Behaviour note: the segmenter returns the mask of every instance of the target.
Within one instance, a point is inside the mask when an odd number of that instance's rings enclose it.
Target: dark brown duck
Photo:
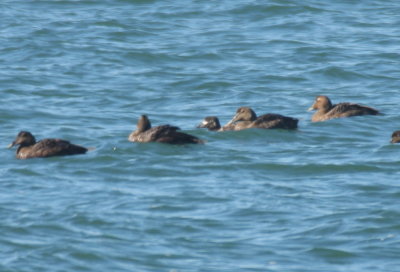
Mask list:
[[[205,117],[201,123],[196,127],[199,128],[206,128],[211,131],[218,131],[235,130],[235,124],[226,125],[223,127],[221,127],[218,117],[214,116],[207,116],[209,117]]]
[[[172,144],[199,144],[204,142],[198,138],[192,135],[182,132],[178,132],[179,128],[175,126],[168,125],[164,125],[152,127],[150,121],[146,115],[142,115],[139,119],[137,125],[137,129],[130,134],[128,140],[132,142],[156,142]]]
[[[366,115],[378,115],[379,111],[373,108],[367,106],[351,103],[341,103],[333,105],[330,99],[326,96],[317,96],[313,105],[308,109],[309,111],[316,110],[318,111],[312,116],[312,122],[317,122],[324,121],[335,118],[339,118],[355,116]]]
[[[87,153],[88,149],[84,147],[72,144],[68,141],[60,139],[44,139],[38,142],[37,143],[34,136],[29,132],[25,131],[21,131],[17,136],[14,142],[12,142],[9,146],[10,149],[14,146],[19,145],[15,156],[19,159],[23,159],[45,157],[60,156],[82,154]]]
[[[258,117],[252,109],[248,107],[242,107],[238,108],[234,117],[224,126],[225,130],[229,130],[230,127],[233,130],[240,130],[252,128],[273,129],[296,129],[298,126],[298,119],[277,114],[270,113],[259,116]]]
[[[391,144],[392,143],[400,143],[400,130],[396,131],[395,130],[392,134]]]
[[[206,128],[211,131],[217,131],[221,130],[221,126],[218,117],[214,116],[208,116],[203,119],[203,121],[196,127],[199,128]]]

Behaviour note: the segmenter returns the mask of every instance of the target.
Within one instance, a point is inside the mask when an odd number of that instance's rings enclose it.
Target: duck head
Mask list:
[[[255,113],[251,108],[247,107],[241,107],[239,108],[238,108],[235,115],[227,124],[228,125],[240,121],[254,121],[257,117]]]
[[[400,130],[398,131],[393,132],[392,136],[391,143],[400,143]]]
[[[17,145],[26,146],[34,145],[36,142],[35,138],[30,132],[24,131],[20,131],[22,132],[19,132],[15,140],[9,145],[8,144],[8,148],[11,148]]]
[[[313,104],[308,110],[308,111],[319,110],[327,111],[332,108],[332,104],[330,100],[327,96],[317,96]]]
[[[196,127],[199,128],[206,128],[209,130],[219,130],[221,127],[219,120],[216,116],[207,116],[209,117],[205,117],[203,121]]]
[[[151,124],[149,118],[145,115],[141,115],[137,123],[137,131],[139,132],[143,132],[151,128]]]

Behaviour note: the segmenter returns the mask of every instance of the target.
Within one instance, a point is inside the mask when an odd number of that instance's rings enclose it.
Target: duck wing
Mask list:
[[[174,131],[168,131],[168,132],[164,134],[155,141],[162,143],[175,144],[199,144],[204,142],[195,136],[186,133]]]
[[[159,126],[153,127],[142,132],[135,131],[131,133],[128,137],[129,141],[136,142],[154,142],[163,135],[171,131],[175,131],[180,129],[179,128],[174,126],[166,125],[163,125]]]
[[[159,126],[153,127],[133,137],[129,137],[132,138],[134,142],[156,142],[172,144],[176,144],[199,143],[203,143],[203,141],[192,135],[176,131],[180,129],[179,127],[168,125],[163,125]]]
[[[253,127],[269,129],[277,128],[288,129],[297,129],[298,119],[281,115],[279,114],[274,114],[268,113],[270,114],[265,114],[260,116],[254,121],[253,126]]]
[[[174,126],[166,125],[163,126],[155,127],[157,132],[152,136],[154,136],[153,141],[160,142],[160,143],[179,144],[192,144],[203,143],[203,141],[196,137],[192,135],[186,133],[180,132],[178,132],[179,128]]]
[[[168,125],[163,125],[159,126],[153,127],[141,133],[140,137],[142,142],[154,142],[165,135],[175,131],[180,129],[179,128],[179,127]]]
[[[41,157],[60,156],[67,155],[82,154],[87,153],[88,149],[84,147],[72,144],[68,141],[60,139],[43,139],[31,147],[29,151],[29,157]]]
[[[334,105],[330,111],[326,114],[331,118],[342,117],[346,117],[362,115],[375,115],[379,114],[379,111],[373,108],[357,104],[349,103],[341,103]]]

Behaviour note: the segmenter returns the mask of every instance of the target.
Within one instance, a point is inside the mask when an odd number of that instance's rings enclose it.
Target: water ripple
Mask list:
[[[399,146],[389,144],[391,132],[400,128],[397,107],[399,72],[398,2],[371,0],[362,3],[277,0],[261,3],[253,1],[189,1],[183,5],[170,1],[124,0],[90,1],[61,0],[53,1],[5,1],[0,2],[2,12],[0,36],[0,83],[3,102],[0,111],[1,162],[0,223],[0,271],[7,271],[288,271],[397,271],[399,264],[398,184]],[[300,118],[298,131],[270,130],[252,130],[220,133],[197,129],[196,125],[206,116],[217,115],[223,123],[229,122],[239,106],[251,106],[257,114],[278,113]],[[86,155],[21,161],[15,159],[15,150],[4,149],[20,130],[30,130],[38,139],[57,137],[95,149]],[[196,146],[175,146],[131,143],[126,140],[141,114],[148,114],[153,125],[171,123],[205,140],[207,144]],[[333,102],[354,102],[376,107],[385,114],[381,116],[363,116],[314,124],[308,111],[316,95],[329,95]]]

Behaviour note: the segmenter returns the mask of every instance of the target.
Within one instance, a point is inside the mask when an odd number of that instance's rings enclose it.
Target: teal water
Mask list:
[[[3,0],[0,4],[0,87],[2,104],[0,108],[0,138],[4,148],[0,148],[0,271],[175,271],[400,271],[400,224],[399,145],[389,144],[391,132],[400,128],[399,102],[400,70],[400,1],[342,1],[288,0],[262,1],[186,1],[106,0],[102,1],[44,0]],[[194,128],[207,115],[218,115],[223,123],[229,120],[239,106],[250,106],[259,114],[271,112],[300,118],[299,131],[266,130],[214,133]],[[15,150],[5,149],[21,129],[31,131],[37,138],[58,137],[96,149],[85,155],[20,161],[15,159]],[[136,144],[126,141],[140,114],[148,114],[154,125],[171,123],[207,141],[204,146],[172,146],[160,144]],[[357,102],[377,108],[386,115],[349,118],[311,124],[308,108],[318,94],[329,95],[334,102]]]

